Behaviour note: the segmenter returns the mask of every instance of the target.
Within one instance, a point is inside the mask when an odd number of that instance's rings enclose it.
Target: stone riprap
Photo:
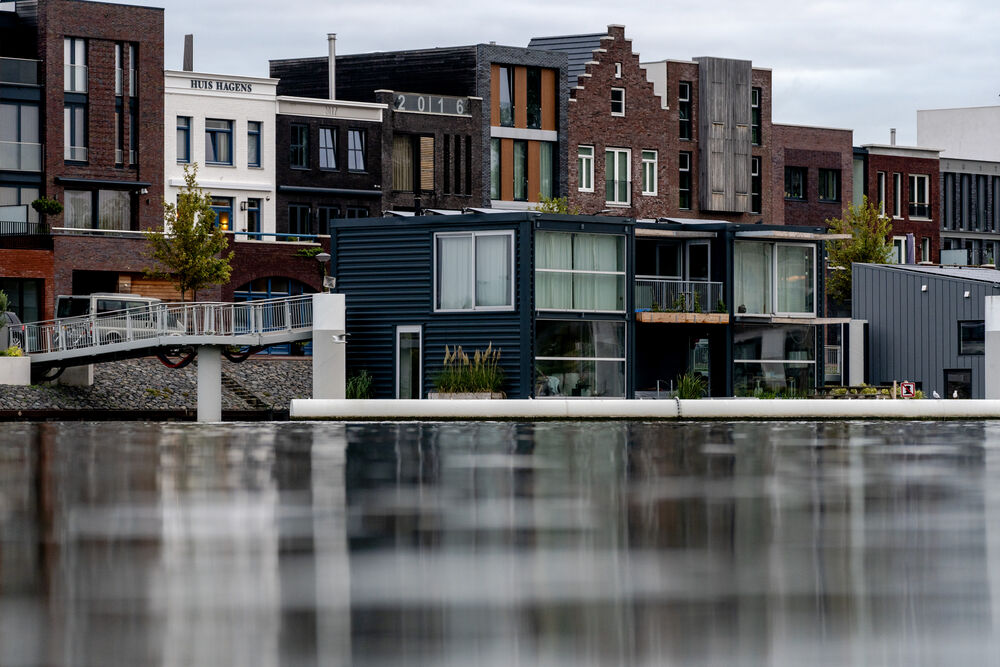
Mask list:
[[[197,361],[182,369],[169,369],[154,357],[96,364],[94,368],[94,384],[89,387],[75,387],[52,384],[24,386],[0,386],[0,410],[82,410],[97,409],[120,410],[197,410]],[[288,410],[290,399],[311,397],[312,387],[312,369],[311,358],[253,359],[237,364],[222,360],[223,386],[222,406],[224,410],[248,410],[261,409]]]

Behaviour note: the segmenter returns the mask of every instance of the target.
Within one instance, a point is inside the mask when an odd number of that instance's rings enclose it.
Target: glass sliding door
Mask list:
[[[421,326],[397,326],[396,331],[397,365],[396,384],[396,397],[402,399],[417,399],[422,398],[422,353]]]

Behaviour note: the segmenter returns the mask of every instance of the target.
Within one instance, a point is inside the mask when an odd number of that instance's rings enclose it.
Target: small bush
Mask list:
[[[728,313],[727,307],[725,303],[721,298],[717,302],[715,310],[716,313]]]
[[[499,365],[500,350],[492,348],[491,343],[485,351],[476,350],[471,359],[459,346],[451,350],[446,346],[442,369],[435,381],[435,387],[439,393],[491,392],[500,392],[504,375]]]
[[[358,374],[353,376],[347,380],[345,392],[346,398],[351,399],[368,399],[372,398],[374,393],[373,378],[367,371],[363,369]]]
[[[707,393],[707,381],[699,375],[689,372],[677,377],[677,397],[681,399],[700,399]]]
[[[23,350],[17,345],[13,345],[5,349],[0,350],[0,356],[9,357],[20,357],[24,356]]]
[[[59,215],[63,210],[63,206],[58,200],[41,197],[31,203],[32,208],[37,212],[43,215]]]

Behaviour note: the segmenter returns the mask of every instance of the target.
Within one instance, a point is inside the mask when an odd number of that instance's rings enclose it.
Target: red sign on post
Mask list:
[[[915,387],[915,383],[911,382],[903,382],[900,384],[901,392],[901,397],[906,399],[915,397],[916,388]]]

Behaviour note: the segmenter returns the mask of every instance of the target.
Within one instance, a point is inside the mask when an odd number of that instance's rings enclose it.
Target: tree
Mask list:
[[[827,242],[828,259],[831,268],[826,283],[828,296],[837,301],[843,302],[851,297],[852,263],[888,263],[893,249],[889,240],[891,225],[889,218],[879,212],[875,203],[864,197],[860,208],[850,204],[844,217],[827,220],[828,232],[834,234],[848,234],[851,238]]]
[[[150,257],[161,264],[166,270],[148,270],[147,274],[170,278],[180,292],[182,302],[188,289],[194,292],[195,301],[197,289],[229,282],[232,269],[230,264],[233,252],[226,254],[227,244],[225,234],[215,224],[216,215],[211,206],[211,197],[197,185],[197,165],[185,166],[185,184],[178,196],[176,204],[164,202],[164,230],[147,232],[147,236],[151,249]]]

